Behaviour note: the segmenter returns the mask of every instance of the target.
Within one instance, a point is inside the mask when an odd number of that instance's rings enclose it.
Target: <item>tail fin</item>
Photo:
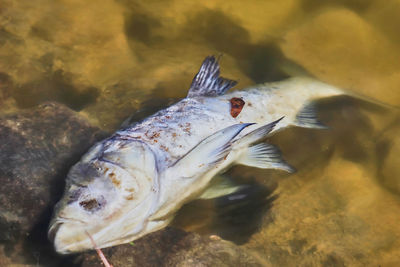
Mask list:
[[[362,95],[348,90],[344,90],[309,77],[295,77],[289,79],[291,86],[296,86],[296,88],[303,88],[304,92],[300,92],[300,94],[304,93],[311,96],[308,101],[307,100],[298,112],[294,124],[301,127],[311,128],[326,129],[327,127],[320,122],[317,117],[315,106],[315,101],[319,99],[326,98],[343,95],[344,96],[349,96],[356,99],[367,102],[382,108],[400,111],[400,108],[380,101],[367,96]]]
[[[322,98],[345,95],[370,103],[386,108],[400,111],[400,106],[393,105],[382,102],[371,97],[360,94],[352,91],[339,88],[317,80],[313,78],[306,76],[302,76],[300,77],[294,77],[289,79],[294,82],[301,83],[308,88],[306,89],[311,90],[315,92],[313,98],[309,101],[316,100]]]
[[[378,106],[392,110],[400,111],[400,106],[388,104],[368,96],[363,95],[353,92],[349,91],[345,91],[348,96],[356,98],[366,102],[371,103]]]

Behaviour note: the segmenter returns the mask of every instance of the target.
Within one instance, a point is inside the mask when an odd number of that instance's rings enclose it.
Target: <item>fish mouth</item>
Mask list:
[[[118,237],[105,241],[104,240],[104,236],[102,231],[98,232],[95,232],[82,228],[78,230],[73,225],[67,224],[61,222],[54,225],[49,231],[49,239],[53,242],[56,252],[62,254],[70,254],[100,248],[109,247],[115,245],[121,244],[121,241],[126,239],[126,242],[130,241],[131,237],[122,238]]]
[[[76,230],[78,229],[82,230],[84,225],[81,221],[77,220],[73,220],[57,219],[50,225],[48,232],[48,238],[54,245],[56,251],[61,254],[68,254],[78,252],[75,248],[75,243],[79,243],[83,242],[86,243],[89,241],[88,238],[83,231]]]
[[[52,242],[54,243],[55,237],[58,231],[62,225],[66,222],[71,222],[75,224],[82,224],[83,226],[84,222],[83,221],[77,220],[59,216],[58,218],[53,218],[51,222],[50,221],[50,226],[48,232],[48,239]]]
[[[53,244],[55,240],[55,237],[59,229],[63,223],[64,222],[58,221],[54,222],[50,227],[48,233],[48,238]]]
[[[145,230],[147,224],[147,220],[135,222],[135,227],[131,228],[131,227],[115,227],[115,224],[109,222],[107,226],[101,225],[97,227],[91,227],[78,221],[59,219],[52,223],[48,231],[48,237],[53,244],[57,253],[64,254],[78,253],[82,251],[113,246],[118,244],[125,243],[138,238],[147,233]],[[119,221],[123,221],[128,217],[122,216]],[[121,235],[120,231],[126,231],[125,235]]]
[[[52,242],[57,253],[66,254],[76,253],[97,248],[102,248],[120,244],[122,240],[131,241],[132,237],[139,233],[143,230],[144,226],[143,224],[139,223],[134,232],[124,238],[116,234],[114,239],[110,239],[110,238],[116,230],[111,224],[104,227],[91,227],[78,220],[69,220],[57,218],[50,226],[48,232],[48,239]]]
[[[57,253],[64,254],[68,254],[75,253],[96,248],[101,248],[108,247],[131,241],[140,237],[149,232],[147,226],[149,222],[147,219],[157,198],[153,192],[146,197],[146,198],[133,208],[129,206],[122,206],[126,209],[129,208],[127,213],[120,208],[113,216],[103,217],[98,217],[98,220],[92,220],[84,221],[76,218],[72,218],[65,214],[61,213],[52,220],[48,232],[48,237],[52,242]]]

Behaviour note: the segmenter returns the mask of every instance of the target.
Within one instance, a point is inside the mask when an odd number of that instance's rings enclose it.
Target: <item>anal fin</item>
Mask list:
[[[295,125],[300,127],[309,128],[324,129],[328,129],[328,127],[326,126],[318,120],[316,111],[316,107],[314,102],[309,102],[304,105],[300,111],[296,116]]]
[[[243,153],[241,157],[237,163],[240,164],[253,167],[265,169],[279,169],[284,170],[291,173],[295,172],[294,168],[284,161],[278,148],[272,145],[264,143],[261,143],[247,148],[247,150]]]

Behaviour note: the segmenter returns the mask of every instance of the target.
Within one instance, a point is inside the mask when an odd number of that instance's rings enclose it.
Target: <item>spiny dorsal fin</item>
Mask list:
[[[209,56],[205,58],[199,71],[194,78],[188,93],[188,97],[203,96],[218,96],[224,94],[228,90],[237,84],[237,82],[232,80],[226,79],[220,76],[220,68],[217,59],[213,56]]]

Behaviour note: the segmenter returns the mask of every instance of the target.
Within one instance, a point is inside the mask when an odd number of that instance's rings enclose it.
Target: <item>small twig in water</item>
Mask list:
[[[91,235],[86,231],[85,231],[88,236],[90,239],[94,248],[102,261],[105,266],[106,267],[113,267],[108,261],[105,256],[101,250],[102,249],[97,248],[97,246],[94,241]]]

